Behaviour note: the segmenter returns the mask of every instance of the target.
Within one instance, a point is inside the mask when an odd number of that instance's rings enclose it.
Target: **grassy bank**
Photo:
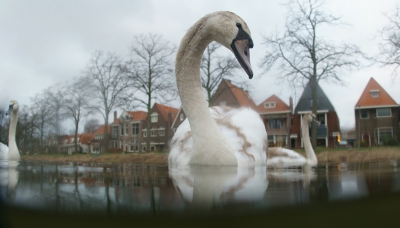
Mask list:
[[[143,163],[164,164],[168,164],[168,153],[159,153],[151,152],[149,153],[140,153],[110,154],[93,155],[91,154],[75,154],[71,155],[59,154],[45,154],[25,155],[21,157],[21,160],[28,161],[34,161],[57,162],[91,162],[106,163],[104,162],[113,163],[118,163],[122,162],[131,163]]]
[[[143,163],[166,164],[168,163],[168,153],[159,153],[151,152],[149,153],[145,153],[105,154],[98,155],[84,154],[75,154],[71,155],[59,154],[47,154],[25,155],[21,157],[21,160],[30,161],[61,162],[97,162],[102,163],[106,162],[113,163],[125,162],[130,163]],[[376,147],[372,148],[363,148],[341,149],[317,148],[316,151],[318,162],[322,164],[338,164],[342,162],[351,163],[367,162],[388,161],[394,160],[399,161],[400,159],[400,147]],[[295,151],[305,155],[305,151],[301,149]]]

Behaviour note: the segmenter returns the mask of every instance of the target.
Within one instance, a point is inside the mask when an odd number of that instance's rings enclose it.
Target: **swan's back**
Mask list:
[[[235,153],[238,162],[238,166],[243,166],[266,165],[267,135],[264,125],[259,115],[254,111],[248,108],[241,108],[237,109],[226,107],[211,107],[210,111],[218,126],[221,132],[231,145]],[[189,163],[193,147],[193,140],[190,125],[187,118],[178,128],[171,142],[171,149],[169,157],[169,164],[172,166],[179,166],[188,165]]]
[[[304,166],[307,162],[307,159],[303,156],[292,150],[287,149],[280,147],[273,147],[268,149],[268,159],[267,164],[268,168],[281,168],[296,167],[300,167]]]
[[[3,160],[8,159],[8,150],[9,150],[7,145],[5,145],[2,143],[0,143],[0,160]]]

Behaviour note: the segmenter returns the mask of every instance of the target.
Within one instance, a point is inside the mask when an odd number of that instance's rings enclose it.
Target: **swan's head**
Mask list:
[[[315,122],[317,125],[320,125],[320,123],[317,119],[315,115],[316,114],[314,114],[311,112],[307,113],[306,113],[303,118],[309,123]]]
[[[11,100],[10,102],[8,112],[7,110],[6,115],[8,115],[12,112],[17,112],[19,108],[19,105],[17,101],[15,100]]]
[[[250,79],[253,77],[253,73],[252,68],[250,62],[250,48],[253,48],[253,42],[250,31],[245,21],[234,13],[226,11],[218,12],[207,15],[209,16],[207,21],[209,26],[207,26],[210,34],[212,34],[216,41],[232,51],[242,67],[248,75]]]

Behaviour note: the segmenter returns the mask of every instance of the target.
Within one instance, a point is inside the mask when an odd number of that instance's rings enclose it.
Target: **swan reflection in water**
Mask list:
[[[248,168],[240,167],[233,167],[196,166],[192,167],[169,168],[169,174],[173,181],[174,185],[182,195],[184,199],[190,203],[193,208],[210,208],[226,204],[230,202],[256,202],[262,199],[268,186],[267,171],[265,167]]]
[[[247,168],[241,167],[225,167],[203,166],[195,166],[193,167],[170,168],[169,173],[174,185],[186,201],[189,202],[191,208],[200,209],[210,209],[227,205],[238,204],[236,205],[249,204],[270,204],[265,200],[271,198],[271,194],[276,194],[276,188],[274,188],[276,183],[284,183],[303,182],[302,189],[303,187],[306,193],[311,182],[316,180],[317,176],[314,170],[304,171],[295,169],[291,170],[267,170],[266,167]],[[268,188],[271,181],[274,183],[270,192]],[[292,194],[290,191],[288,194]]]
[[[19,163],[19,161],[0,160],[0,201],[3,200],[13,200],[15,197],[16,188],[19,178],[19,172],[17,168]]]

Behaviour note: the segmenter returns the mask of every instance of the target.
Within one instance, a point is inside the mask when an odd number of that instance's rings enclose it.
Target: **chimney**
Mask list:
[[[293,113],[293,100],[291,96],[290,96],[289,100],[290,112]]]
[[[117,111],[114,111],[114,121],[116,121],[117,117]]]

